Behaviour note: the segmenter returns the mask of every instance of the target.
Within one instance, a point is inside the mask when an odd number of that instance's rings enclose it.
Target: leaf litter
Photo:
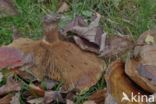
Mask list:
[[[25,102],[32,104],[34,103],[38,104],[42,103],[47,104],[58,102],[62,103],[73,104],[76,93],[80,92],[87,90],[98,82],[102,76],[104,71],[103,68],[104,61],[102,59],[103,57],[108,59],[117,56],[119,57],[126,53],[127,51],[132,50],[126,62],[119,61],[117,60],[110,65],[109,66],[104,78],[107,83],[106,89],[99,90],[91,95],[88,99],[84,104],[114,104],[121,103],[122,91],[130,95],[130,91],[131,92],[149,95],[150,93],[154,94],[155,90],[156,77],[155,70],[155,31],[149,31],[142,34],[139,38],[135,44],[129,35],[113,35],[109,36],[100,26],[99,23],[101,16],[99,13],[95,13],[93,21],[89,24],[85,21],[83,17],[78,16],[66,26],[65,26],[64,30],[60,35],[58,27],[58,22],[60,18],[60,15],[48,15],[43,18],[43,23],[44,37],[39,40],[34,40],[27,38],[13,38],[15,39],[12,43],[7,46],[0,48],[0,66],[1,70],[10,70],[11,73],[7,79],[6,83],[0,87],[0,96],[2,96],[0,100],[3,102],[7,99],[4,104],[10,103],[14,104],[19,102],[21,91],[20,93],[23,84],[28,86],[27,91],[28,95]],[[54,89],[62,80],[63,82],[62,86],[56,92]],[[15,80],[15,76],[19,78],[19,80]],[[143,103],[133,103],[136,104],[145,104]],[[72,37],[72,41],[70,40]],[[76,91],[72,92],[76,89]]]

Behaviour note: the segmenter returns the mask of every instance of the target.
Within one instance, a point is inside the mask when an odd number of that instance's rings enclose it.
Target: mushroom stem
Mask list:
[[[44,21],[43,25],[44,31],[45,41],[49,43],[53,43],[57,41],[59,41],[59,35],[58,28],[59,16],[57,15],[48,15],[44,17]]]

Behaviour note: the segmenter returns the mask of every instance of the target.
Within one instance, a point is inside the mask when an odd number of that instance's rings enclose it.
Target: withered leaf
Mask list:
[[[0,0],[0,18],[3,17],[10,16],[14,16],[18,14],[17,9],[15,6],[14,2],[12,1],[14,0]]]
[[[104,49],[100,52],[100,56],[103,57],[110,57],[117,56],[123,54],[130,49],[132,49],[134,44],[133,45],[133,41],[129,38],[131,37],[125,35],[121,36],[120,35],[116,35],[111,37],[106,38],[106,41]]]
[[[58,82],[46,77],[45,79],[44,77],[44,81],[43,79],[42,83],[44,86],[44,88],[45,86],[47,90],[51,90],[57,83],[58,85]]]
[[[70,100],[67,99],[66,102],[66,104],[74,104],[74,102]]]
[[[82,104],[98,104],[93,101],[86,101]]]
[[[117,104],[117,103],[111,95],[111,94],[108,93],[106,97],[105,102],[104,104]]]
[[[13,95],[11,94],[9,94],[5,96],[0,99],[0,104],[10,104],[10,102],[12,99]]]
[[[44,104],[49,104],[53,102],[53,101],[57,101],[62,103],[66,102],[65,101],[62,96],[60,92],[58,91],[46,91],[45,93],[44,100]]]
[[[28,101],[26,101],[30,104],[43,104],[43,98],[42,97],[40,98],[35,98]]]
[[[117,55],[121,55],[127,51],[128,50],[132,48],[133,48],[133,42],[131,38],[125,35],[121,36],[117,35],[110,37],[106,36],[107,33],[103,32],[103,29],[99,26],[100,16],[101,18],[100,14],[96,13],[96,17],[88,26],[87,24],[82,17],[77,17],[70,23],[65,27],[64,32],[65,35],[68,36],[68,32],[71,32],[77,34],[73,36],[73,39],[78,46],[82,49],[88,51],[98,54],[102,57],[112,57]]]
[[[1,87],[0,88],[0,96],[6,95],[7,94],[11,92],[15,92],[20,90],[21,88],[20,83],[16,81],[16,80],[11,77],[13,76],[9,76],[7,80],[7,83]]]
[[[101,16],[100,14],[96,13],[96,17],[94,21],[92,21],[88,26],[87,24],[83,19],[83,18],[79,16],[74,20],[66,26],[64,30],[65,34],[70,31],[71,32],[78,34],[76,35],[87,40],[92,43],[97,44],[95,45],[100,45],[100,38],[103,33],[103,30],[99,27],[99,23]]]
[[[114,62],[109,66],[109,69],[106,75],[107,88],[108,92],[114,99],[118,104],[145,104],[145,102],[135,102],[131,103],[133,102],[122,101],[123,96],[123,92],[128,96],[129,96],[130,98],[132,91],[134,95],[137,95],[138,93],[140,94],[144,94],[142,95],[146,94],[143,90],[139,88],[136,84],[131,81],[125,73],[124,70],[125,66],[124,68],[124,63],[121,61],[118,60]]]
[[[31,93],[42,97],[45,95],[45,90],[39,86],[37,86],[33,84],[29,84],[29,89]]]
[[[23,54],[20,50],[13,48],[3,47],[1,48],[0,49],[0,58],[1,56],[0,61],[0,68],[12,67],[16,67],[21,66],[24,64],[22,60],[23,58]]]
[[[106,91],[107,93],[106,89],[100,89],[102,90],[98,90],[90,96],[89,97],[88,99],[93,101],[98,104],[104,104],[106,96]]]
[[[10,104],[20,104],[20,93],[18,92],[14,95],[16,96],[13,96],[11,101]]]
[[[78,45],[81,49],[93,52],[98,53],[99,53],[98,48],[97,50],[97,45],[93,44],[89,42],[85,39],[81,38],[77,36],[74,36],[73,38],[76,44],[78,44]]]
[[[69,6],[65,1],[61,3],[59,9],[58,8],[57,13],[63,13],[69,10]]]

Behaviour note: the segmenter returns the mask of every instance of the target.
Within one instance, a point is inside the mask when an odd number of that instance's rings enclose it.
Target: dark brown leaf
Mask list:
[[[23,54],[20,50],[13,48],[3,47],[1,48],[0,49],[0,58],[1,56],[0,61],[0,68],[12,67],[16,67],[21,66],[24,64],[22,60],[23,58]]]
[[[10,104],[10,102],[12,99],[13,95],[11,94],[9,94],[5,96],[0,99],[0,104]]]
[[[94,93],[88,98],[89,100],[93,101],[98,104],[104,104],[106,96],[106,89],[101,89],[103,90],[98,90]]]
[[[106,33],[102,31],[104,30],[99,26],[100,17],[101,18],[100,14],[96,13],[96,17],[88,26],[87,24],[82,17],[76,17],[76,19],[75,19],[65,27],[64,32],[65,36],[67,36],[69,31],[70,32],[77,34],[73,36],[73,39],[75,42],[81,49],[96,53],[97,54],[98,54],[102,57],[111,57],[119,55],[121,55],[127,51],[128,50],[132,48],[133,48],[133,42],[130,37],[129,37],[125,35],[121,36],[117,35],[110,37],[106,36]]]
[[[57,83],[58,85],[58,82],[53,80],[51,80],[51,79],[46,77],[45,79],[44,77],[43,84],[45,86],[47,90],[51,90]]]
[[[78,17],[66,26],[64,30],[65,34],[68,32],[72,32],[77,34],[77,36],[78,36],[85,39],[94,44],[99,45],[100,45],[101,41],[101,35],[103,34],[103,30],[99,27],[99,23],[101,16],[100,14],[96,13],[96,17],[94,21],[92,21],[88,26],[87,24],[83,19],[83,18],[78,16]]]
[[[31,93],[42,97],[45,95],[45,90],[39,86],[37,86],[33,84],[29,84],[29,89]]]
[[[59,102],[64,103],[65,101],[62,97],[61,93],[57,91],[46,91],[45,93],[44,100],[44,104],[50,104],[54,101],[58,101]]]
[[[122,36],[117,35],[110,37],[106,38],[106,42],[103,50],[101,51],[100,56],[103,57],[109,57],[118,56],[123,54],[127,51],[133,48],[134,45],[133,42],[128,36],[124,35]]]
[[[16,96],[13,96],[11,102],[10,100],[10,104],[20,104],[20,93],[19,92],[14,95]]]
[[[20,83],[16,81],[16,80],[11,77],[13,76],[9,76],[7,82],[5,86],[4,84],[1,88],[0,86],[0,96],[6,95],[7,94],[11,92],[15,92],[20,90],[21,88]]]

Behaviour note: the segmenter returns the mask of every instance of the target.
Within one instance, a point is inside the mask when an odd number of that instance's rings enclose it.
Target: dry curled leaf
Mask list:
[[[102,29],[99,25],[99,23],[101,16],[100,14],[96,13],[96,17],[89,25],[85,22],[83,18],[79,16],[75,18],[72,22],[67,25],[64,30],[64,34],[67,35],[67,32],[71,32],[76,33],[77,36],[83,39],[85,39],[85,40],[80,40],[83,41],[87,40],[89,44],[90,43],[90,45],[88,45],[88,47],[92,47],[92,45],[98,45],[96,46],[97,50],[98,50],[99,47],[98,46],[99,45],[101,44],[101,35],[103,34],[103,30]],[[78,45],[82,45],[81,43],[77,42]],[[83,49],[86,50],[87,50],[87,48],[87,47]]]
[[[74,102],[70,100],[67,99],[66,102],[66,104],[74,104]]]
[[[88,99],[93,101],[98,104],[104,104],[104,103],[106,96],[106,89],[100,89],[102,90],[98,90],[90,96],[89,97]]]
[[[33,84],[29,84],[29,89],[31,93],[42,97],[45,95],[45,90],[39,86],[37,86]]]
[[[105,101],[105,103],[103,104],[117,104],[117,103],[111,95],[112,94],[107,94]]]
[[[43,98],[41,97],[42,98],[38,98],[32,99],[28,101],[26,101],[30,104],[43,104]]]
[[[16,81],[16,80],[11,77],[13,76],[9,76],[7,80],[7,83],[1,87],[0,88],[0,96],[6,95],[7,94],[11,92],[15,92],[20,90],[21,88],[20,83]]]
[[[121,55],[125,53],[127,51],[133,48],[133,44],[134,45],[132,40],[131,40],[129,36],[123,35],[124,36],[114,35],[116,36],[108,37],[106,40],[106,41],[104,49],[101,51],[100,56],[103,57],[111,57]]]
[[[86,101],[82,104],[97,104],[93,101]]]
[[[19,92],[14,95],[16,96],[13,96],[11,101],[10,104],[20,104],[20,93]]]
[[[59,9],[58,8],[57,13],[63,13],[69,10],[69,6],[65,1],[61,3]]]
[[[13,0],[0,0],[0,18],[3,17],[10,16],[14,16],[18,14],[17,9],[15,6],[15,2],[14,4]]]
[[[1,56],[0,61],[0,68],[12,67],[16,67],[21,66],[24,64],[22,60],[23,59],[23,55],[21,51],[17,49],[13,48],[4,47],[0,48],[0,58]]]
[[[117,103],[122,104],[146,104],[142,102],[133,102],[133,103],[128,101],[128,99],[124,99],[123,98],[124,94],[125,94],[129,97],[130,97],[129,99],[131,99],[131,95],[133,93],[135,95],[140,94],[144,94],[144,91],[142,89],[138,88],[138,86],[130,80],[126,74],[125,74],[124,70],[125,66],[124,68],[124,63],[120,61],[117,61],[113,62],[110,66],[108,71],[106,75],[107,89],[109,94],[111,94],[111,95]]]
[[[73,36],[73,39],[78,46],[82,49],[88,51],[93,52],[100,55],[102,57],[112,57],[118,55],[120,55],[124,53],[128,50],[132,48],[133,48],[133,42],[130,37],[129,37],[125,35],[122,36],[116,35],[112,37],[109,37],[105,34],[108,34],[102,31],[104,30],[99,26],[99,22],[101,17],[100,14],[96,13],[96,17],[88,26],[87,24],[82,17],[79,16],[77,17],[70,23],[64,28],[64,35],[67,36],[68,36],[69,31],[70,32],[77,34]]]
[[[98,81],[100,76],[101,76],[103,68],[102,67],[102,60],[98,59],[94,54],[82,51],[81,49],[72,43],[65,41],[60,40],[58,36],[59,36],[59,34],[57,28],[57,16],[49,16],[51,17],[46,17],[44,22],[45,22],[44,26],[48,28],[45,29],[45,34],[46,38],[42,40],[34,41],[33,41],[29,39],[24,39],[20,38],[16,40],[10,45],[9,46],[18,48],[19,49],[25,53],[30,53],[34,55],[34,64],[31,70],[34,75],[38,78],[42,80],[45,76],[47,76],[52,79],[58,81],[64,81],[63,89],[66,90],[70,89],[75,88],[82,90],[87,89],[92,86]]]
[[[60,92],[58,91],[46,91],[45,93],[44,100],[44,104],[50,104],[54,101],[58,101],[59,102],[64,103],[65,101],[62,96]]]
[[[58,82],[53,80],[51,80],[51,79],[46,77],[45,79],[44,77],[44,80],[42,82],[44,86],[44,88],[45,86],[47,90],[51,90],[57,83],[58,85]]]
[[[0,99],[0,104],[10,104],[10,102],[12,99],[13,95],[11,94],[9,94],[1,98]]]

